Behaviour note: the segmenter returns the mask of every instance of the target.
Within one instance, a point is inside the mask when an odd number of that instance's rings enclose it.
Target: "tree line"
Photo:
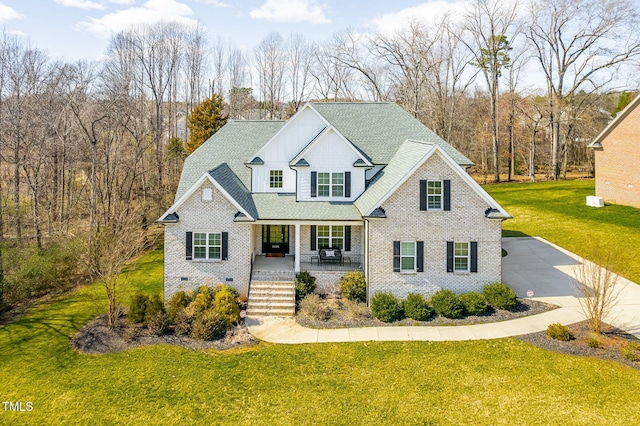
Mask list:
[[[473,0],[461,15],[440,17],[436,22],[409,21],[395,33],[371,32],[346,29],[321,42],[306,40],[301,34],[270,33],[254,48],[241,50],[231,40],[211,39],[203,27],[167,22],[135,26],[113,35],[102,60],[93,62],[55,60],[20,37],[2,33],[0,43],[0,306],[20,302],[85,274],[102,276],[113,268],[115,248],[133,235],[123,224],[143,233],[172,201],[179,178],[191,124],[187,120],[194,108],[206,101],[222,104],[214,113],[221,119],[288,119],[307,101],[395,101],[477,164],[471,171],[486,181],[510,180],[516,175],[554,179],[566,177],[573,168],[589,173],[594,164],[586,145],[629,100],[638,82],[620,80],[638,69],[640,34],[636,31],[639,6],[633,0],[546,0],[520,1]],[[137,235],[125,256],[131,256],[149,240]]]

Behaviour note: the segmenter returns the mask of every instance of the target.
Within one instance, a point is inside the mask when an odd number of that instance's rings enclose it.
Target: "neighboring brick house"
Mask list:
[[[317,278],[318,292],[334,292],[341,275],[350,270],[361,270],[367,278],[368,296],[387,290],[402,298],[412,291],[429,296],[442,287],[458,292],[481,289],[484,284],[501,280],[501,221],[510,217],[464,170],[473,163],[394,103],[309,103],[288,121],[234,121],[229,123],[186,159],[174,203],[158,221],[165,224],[165,299],[180,289],[189,290],[208,282],[229,284],[248,295],[250,314],[282,314],[292,312],[293,280],[295,273],[306,270]]]
[[[624,109],[618,113],[614,120],[599,134],[589,146],[595,150],[595,167],[596,195],[603,198],[607,202],[640,208],[640,107],[640,96],[638,96]]]

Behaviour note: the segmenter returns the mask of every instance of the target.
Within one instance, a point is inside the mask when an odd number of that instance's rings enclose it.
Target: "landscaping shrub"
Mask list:
[[[347,312],[347,317],[352,320],[365,319],[371,319],[372,315],[371,309],[363,302],[353,301],[344,299],[343,305]]]
[[[127,316],[128,321],[132,323],[143,323],[145,319],[145,315],[148,303],[149,303],[149,297],[141,293],[136,293],[131,299]]]
[[[145,311],[145,325],[148,325],[149,320],[153,317],[161,313],[167,313],[162,299],[159,294],[152,294],[148,299]]]
[[[363,274],[357,270],[346,274],[342,277],[339,283],[341,297],[354,301],[361,302],[366,302],[366,280]]]
[[[222,286],[216,295],[213,304],[213,308],[218,315],[222,318],[226,325],[236,324],[240,319],[240,309],[236,301],[237,292],[231,291],[232,288],[227,286]]]
[[[385,292],[381,292],[374,295],[371,302],[371,309],[374,317],[383,322],[392,322],[402,318],[402,307],[400,301],[395,296],[390,293]]]
[[[148,311],[145,317],[146,326],[151,334],[155,336],[160,336],[166,333],[169,327],[169,318],[166,312],[162,311],[153,311],[150,315]]]
[[[429,304],[424,298],[421,294],[414,293],[410,293],[407,298],[403,303],[405,317],[420,321],[426,320],[433,314],[433,310]]]
[[[482,315],[486,312],[487,308],[487,303],[485,297],[481,294],[477,292],[467,292],[469,293],[464,293],[459,296],[461,302],[464,307],[466,314],[478,316]]]
[[[572,335],[567,327],[559,323],[552,323],[547,327],[546,334],[550,337],[556,340],[563,341],[569,341],[574,339],[574,336]]]
[[[640,343],[627,342],[620,348],[620,352],[623,357],[633,362],[640,362]]]
[[[130,323],[128,324],[127,324],[123,330],[122,334],[122,338],[126,343],[130,343],[132,342],[138,337],[139,333],[139,328],[136,324]]]
[[[191,332],[191,337],[195,339],[204,340],[211,340],[223,336],[226,330],[226,325],[225,321],[220,314],[213,309],[208,309],[195,317],[192,323]]]
[[[517,304],[517,295],[511,288],[504,284],[500,283],[487,284],[483,289],[483,294],[488,304],[497,309],[512,310]]]
[[[603,344],[601,339],[598,334],[593,333],[586,338],[586,342],[588,346],[594,348],[598,349],[603,347]]]
[[[175,323],[175,329],[174,331],[177,336],[190,336],[192,329],[192,325],[194,317],[190,313],[189,307],[184,309],[180,310],[176,316]]]
[[[171,324],[175,324],[177,316],[180,311],[188,306],[192,299],[183,291],[177,291],[172,297],[169,304],[168,314],[169,320]]]
[[[296,275],[295,282],[296,300],[302,300],[308,295],[312,293],[316,290],[316,278],[306,271],[302,271]]]
[[[210,292],[206,291],[204,292],[198,292],[194,300],[190,303],[189,307],[193,310],[194,314],[199,314],[212,307],[213,300]]]
[[[323,302],[319,295],[315,294],[309,294],[301,300],[300,305],[300,314],[307,316],[316,320],[322,321],[326,320],[330,317],[331,313],[331,309]]]
[[[447,289],[441,289],[432,298],[431,303],[436,313],[444,317],[454,319],[463,317],[464,307],[458,295],[452,291]]]

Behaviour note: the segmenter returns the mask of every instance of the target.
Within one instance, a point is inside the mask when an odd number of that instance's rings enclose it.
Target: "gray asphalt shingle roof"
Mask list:
[[[210,176],[223,187],[226,192],[254,219],[258,217],[258,213],[255,206],[251,193],[232,170],[227,163],[223,163],[209,172]]]
[[[240,180],[246,188],[250,188],[251,170],[243,163],[258,151],[283,125],[284,121],[230,121],[217,132],[200,147],[186,158],[183,168],[175,199],[177,200],[192,187],[199,178],[222,163],[227,163],[230,169]]]
[[[358,210],[353,204],[346,202],[321,202],[317,201],[301,202],[296,202],[296,198],[295,194],[257,193],[252,195],[254,201],[258,212],[258,217],[262,220],[329,220],[338,221],[361,220],[362,217]]]
[[[324,103],[319,102],[310,104],[319,113],[353,144],[368,156],[374,164],[388,164],[402,143],[408,139],[420,140],[437,144],[461,166],[471,166],[473,163],[423,124],[395,103],[355,103],[351,102],[339,103]]]
[[[392,190],[395,185],[404,178],[415,165],[434,147],[435,143],[411,140],[406,140],[399,148],[387,166],[375,175],[375,182],[371,184],[366,190],[354,203],[362,215],[366,215],[378,207],[381,199]]]

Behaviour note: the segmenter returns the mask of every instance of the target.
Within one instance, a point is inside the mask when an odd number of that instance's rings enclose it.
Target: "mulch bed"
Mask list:
[[[498,310],[489,307],[486,313],[481,316],[469,316],[459,319],[450,319],[438,316],[434,316],[426,321],[418,321],[409,319],[388,323],[377,320],[371,316],[354,318],[348,305],[337,299],[328,298],[323,301],[331,307],[332,315],[328,320],[320,321],[300,313],[296,317],[296,321],[301,325],[312,328],[333,328],[366,327],[405,326],[437,326],[460,325],[469,325],[504,321],[538,314],[555,309],[557,306],[529,299],[518,299],[518,304],[512,311]]]
[[[514,337],[520,340],[544,349],[570,355],[591,357],[623,363],[637,370],[640,370],[640,362],[634,362],[621,355],[620,350],[625,344],[632,343],[639,343],[640,340],[634,336],[611,326],[607,326],[605,333],[599,337],[603,345],[601,348],[593,348],[588,345],[585,339],[591,335],[587,321],[576,323],[567,326],[576,339],[568,341],[560,341],[547,336],[545,331]]]
[[[205,350],[209,349],[224,350],[252,346],[259,343],[249,332],[246,327],[242,324],[228,329],[225,336],[219,339],[211,341],[204,341],[182,336],[177,336],[171,333],[160,336],[153,336],[142,326],[129,324],[124,316],[120,318],[115,328],[111,330],[107,327],[106,315],[100,315],[82,328],[71,340],[71,347],[80,352],[90,354],[102,354],[122,351],[139,347],[162,344],[167,344],[179,346],[194,350]],[[132,327],[137,329],[132,333]]]

